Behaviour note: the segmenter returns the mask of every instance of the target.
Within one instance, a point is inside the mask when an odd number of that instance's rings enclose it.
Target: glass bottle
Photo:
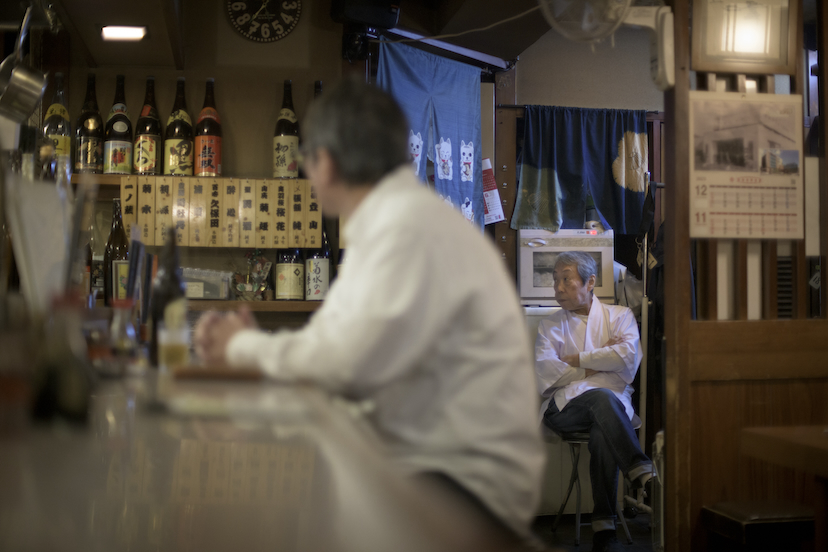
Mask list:
[[[179,77],[177,81],[176,94],[171,114],[168,119],[165,133],[163,158],[164,162],[163,171],[165,175],[176,175],[193,176],[193,132],[192,121],[187,111],[185,95],[185,77]]]
[[[167,236],[161,253],[159,257],[158,270],[152,286],[150,310],[151,321],[150,338],[150,361],[153,366],[159,366],[159,330],[162,323],[166,332],[185,332],[187,323],[187,304],[185,292],[185,284],[181,275],[176,229],[172,227],[167,229]]]
[[[75,136],[75,172],[100,174],[103,170],[104,129],[96,98],[96,77],[91,72],[88,76],[86,95],[80,116],[76,125]]]
[[[120,199],[113,199],[112,224],[104,255],[104,297],[106,306],[111,306],[112,299],[126,299],[126,283],[129,253],[128,248],[128,239],[123,224]]]
[[[305,285],[304,276],[304,265],[302,258],[301,250],[297,248],[279,250],[277,256],[275,281],[276,287],[276,300],[304,300]]]
[[[59,170],[66,170],[67,165],[71,165],[71,148],[72,136],[70,119],[66,103],[63,77],[63,73],[57,72],[54,77],[55,89],[52,102],[47,111],[44,119],[43,132],[44,136],[53,146],[54,154],[57,160]]]
[[[155,100],[154,87],[154,76],[147,77],[144,103],[139,118],[136,124],[133,154],[133,170],[135,174],[146,175],[159,175],[162,167],[160,160],[161,144],[161,123]]]
[[[221,121],[215,105],[214,92],[214,78],[207,79],[204,103],[196,123],[195,132],[195,167],[194,171],[196,176],[221,176],[222,146],[222,132]]]
[[[292,85],[291,80],[285,80],[282,106],[276,124],[273,141],[273,178],[298,178],[298,171],[299,127],[297,118],[293,107],[292,94]]]
[[[108,116],[105,128],[104,159],[104,174],[131,174],[133,162],[133,141],[132,126],[126,106],[124,87],[126,78],[122,75],[116,75],[116,90],[113,104]]]
[[[305,300],[322,301],[326,296],[329,288],[330,280],[330,248],[326,233],[323,227],[322,234],[321,244],[319,248],[309,250],[306,257],[305,264],[305,278],[306,282],[305,291]]]
[[[113,316],[109,334],[113,368],[112,375],[122,375],[128,372],[132,366],[136,363],[138,354],[138,339],[133,320],[134,299],[116,299],[112,301],[113,311]]]
[[[89,227],[91,258],[90,287],[90,293],[96,296],[96,300],[105,298],[104,291],[104,274],[103,261],[105,250],[105,244],[97,230],[93,221]]]

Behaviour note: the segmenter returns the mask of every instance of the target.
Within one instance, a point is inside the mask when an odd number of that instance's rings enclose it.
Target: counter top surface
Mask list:
[[[20,434],[0,438],[0,550],[161,550],[330,551],[485,550],[483,533],[465,523],[455,510],[399,475],[381,453],[372,433],[344,403],[315,388],[251,382],[179,381],[163,376],[105,382],[95,390],[88,426],[76,427],[59,423],[29,427]]]

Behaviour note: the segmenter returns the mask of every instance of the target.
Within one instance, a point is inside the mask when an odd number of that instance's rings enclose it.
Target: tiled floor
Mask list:
[[[592,530],[589,524],[581,526],[581,541],[579,546],[574,546],[575,524],[575,515],[565,515],[561,521],[556,532],[552,534],[552,527],[555,516],[545,516],[537,518],[534,525],[534,533],[554,552],[589,552],[592,548]],[[652,539],[649,515],[640,513],[632,519],[627,519],[628,526],[634,543],[628,546],[623,528],[619,523],[617,529],[618,540],[624,545],[625,552],[653,552]],[[588,516],[582,516],[582,522],[588,521]]]

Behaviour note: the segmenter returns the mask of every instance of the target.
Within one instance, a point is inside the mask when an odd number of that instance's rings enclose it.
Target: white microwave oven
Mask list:
[[[599,299],[605,302],[613,303],[615,298],[614,271],[614,236],[612,230],[602,231],[591,229],[569,229],[556,232],[541,230],[518,230],[518,285],[522,304],[526,306],[556,306],[554,284],[552,274],[554,263],[560,253],[566,251],[583,251],[593,256],[598,267],[594,292]]]

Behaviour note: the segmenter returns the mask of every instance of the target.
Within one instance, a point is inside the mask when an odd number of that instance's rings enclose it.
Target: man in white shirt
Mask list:
[[[305,168],[314,185],[323,213],[348,220],[343,230],[349,255],[321,307],[303,329],[267,334],[256,329],[250,313],[206,314],[197,324],[195,339],[196,350],[205,361],[258,367],[276,381],[310,381],[345,396],[373,401],[372,423],[394,458],[409,474],[429,474],[479,505],[479,510],[512,537],[526,538],[538,504],[545,458],[537,420],[537,391],[533,380],[531,350],[514,285],[494,247],[479,231],[416,179],[409,165],[407,143],[409,128],[401,109],[387,93],[349,78],[315,100],[303,124]]]
[[[593,552],[618,551],[623,550],[615,535],[617,476],[619,467],[636,486],[642,486],[652,477],[652,464],[642,451],[631,423],[634,412],[631,401],[632,383],[642,357],[637,324],[631,310],[626,307],[602,304],[593,294],[597,270],[596,261],[587,253],[576,251],[562,253],[557,257],[553,270],[556,299],[561,308],[539,324],[535,348],[537,382],[545,401],[542,406],[543,423],[557,433],[589,432],[590,474],[594,503],[592,516]]]

